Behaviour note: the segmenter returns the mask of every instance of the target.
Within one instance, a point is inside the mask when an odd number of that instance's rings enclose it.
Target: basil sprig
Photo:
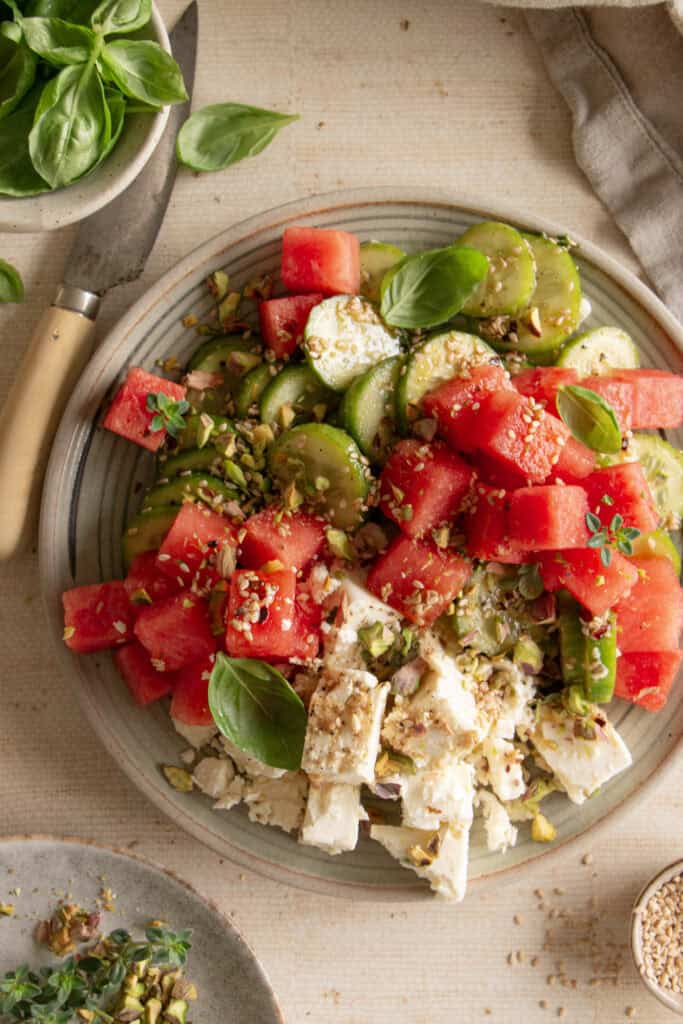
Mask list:
[[[177,141],[177,155],[180,162],[196,171],[211,172],[223,169],[246,158],[257,155],[272,141],[279,130],[298,119],[299,115],[290,115],[241,104],[229,102],[207,106],[192,114],[180,130]]]
[[[219,652],[211,676],[209,687],[209,706],[218,730],[240,749],[270,766],[294,771],[300,768],[307,722],[307,714],[302,701],[281,673],[266,663],[255,659],[233,659]]]
[[[411,329],[434,327],[446,322],[458,312],[487,275],[489,267],[487,256],[475,249],[453,245],[445,248],[423,252],[406,257],[388,271],[381,284],[381,315],[386,322],[395,326]]]
[[[595,451],[610,454],[620,452],[622,439],[620,426],[612,406],[594,391],[577,385],[567,385],[559,388],[556,400],[557,409],[561,418],[576,439]]]
[[[24,295],[24,287],[20,274],[11,264],[0,258],[0,302],[5,303],[18,303],[23,301]]]

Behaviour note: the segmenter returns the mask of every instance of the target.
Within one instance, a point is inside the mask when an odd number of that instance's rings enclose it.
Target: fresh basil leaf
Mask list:
[[[60,18],[73,24],[84,25],[89,25],[91,16],[99,4],[99,0],[33,0],[27,5],[26,16],[38,17]]]
[[[36,86],[19,107],[0,122],[0,195],[7,195],[17,197],[35,195],[49,190],[49,186],[38,174],[33,166],[29,152],[28,139],[33,124],[35,110],[40,96],[41,88]]]
[[[307,715],[302,701],[284,677],[267,663],[252,659],[233,659],[219,652],[211,676],[209,687],[209,707],[219,730],[239,748],[270,766],[294,771],[300,768],[307,723]]]
[[[9,263],[4,260],[0,259],[0,303],[18,303],[23,301],[24,297],[24,286],[19,272]]]
[[[622,437],[618,421],[613,408],[597,393],[576,384],[559,387],[556,400],[557,409],[561,418],[576,439],[595,451],[603,453],[615,453],[621,450]]]
[[[130,33],[146,25],[150,21],[152,9],[151,0],[103,0],[93,13],[91,20],[92,27],[104,35]]]
[[[386,322],[395,326],[414,329],[437,326],[444,323],[457,313],[487,275],[489,267],[487,256],[475,249],[453,245],[442,249],[427,251],[406,257],[388,271],[381,284],[381,315]]]
[[[93,64],[64,67],[45,87],[36,111],[35,122],[29,137],[29,150],[33,164],[38,173],[54,188],[66,185],[81,177],[94,167],[110,140],[111,120],[101,81]]]
[[[104,87],[105,101],[109,109],[110,120],[111,124],[108,142],[104,145],[96,162],[92,169],[100,165],[110,154],[119,140],[125,124],[125,116],[128,112],[128,108],[126,98],[116,90]]]
[[[17,42],[2,34],[0,38],[0,119],[5,118],[17,107],[30,90],[34,83],[36,71],[36,58],[22,41]],[[6,23],[17,29],[15,23]]]
[[[176,149],[179,161],[195,171],[210,172],[223,169],[246,158],[257,155],[271,142],[280,129],[298,119],[300,115],[291,115],[235,103],[229,102],[206,106],[192,114],[184,124],[179,132]]]
[[[0,24],[0,35],[9,40],[17,44],[21,42],[22,38],[22,32],[20,24],[16,22],[5,21]]]
[[[151,105],[159,105],[183,102],[188,99],[180,69],[174,59],[156,43],[145,41],[116,40],[105,45],[100,56],[105,76],[127,96]]]
[[[90,29],[70,23],[59,18],[47,18],[32,17],[23,19],[22,24],[26,41],[29,47],[43,59],[52,65],[63,66],[84,63],[89,59],[97,38]]]

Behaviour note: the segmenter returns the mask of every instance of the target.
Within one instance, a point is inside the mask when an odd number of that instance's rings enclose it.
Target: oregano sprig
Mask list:
[[[623,516],[616,512],[608,525],[604,525],[598,515],[589,511],[584,518],[591,535],[587,542],[587,547],[599,550],[602,564],[607,567],[611,564],[612,551],[616,549],[619,553],[629,556],[633,554],[633,542],[640,534],[640,530],[634,527],[624,526]],[[612,500],[608,495],[604,495],[601,502],[607,505],[613,504]]]
[[[189,403],[184,399],[175,400],[163,392],[155,393],[148,393],[146,401],[147,409],[154,413],[149,428],[150,432],[157,432],[165,429],[170,436],[175,437],[185,426],[184,416],[190,409]]]

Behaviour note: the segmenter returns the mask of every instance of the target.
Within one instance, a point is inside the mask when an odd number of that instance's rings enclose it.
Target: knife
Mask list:
[[[116,199],[82,222],[67,261],[67,270],[52,305],[42,315],[3,410],[0,428],[0,561],[9,559],[24,550],[35,525],[46,462],[62,411],[94,348],[95,323],[101,300],[112,287],[139,278],[159,231],[176,176],[175,140],[180,126],[188,115],[194,82],[198,28],[198,0],[193,0],[170,34],[173,55],[181,68],[189,98],[185,103],[172,107],[164,134],[147,164],[132,184]]]

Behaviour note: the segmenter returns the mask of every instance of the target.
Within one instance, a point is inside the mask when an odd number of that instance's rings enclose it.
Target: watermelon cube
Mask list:
[[[635,394],[634,389],[634,383],[631,379],[622,380],[615,378],[613,374],[609,376],[590,376],[582,379],[578,382],[580,386],[593,391],[602,397],[612,408],[623,433],[633,427],[633,414]]]
[[[139,642],[135,641],[117,650],[114,654],[114,661],[135,702],[140,705],[144,706],[166,696],[172,691],[175,680],[175,674],[168,672],[160,672],[153,666],[149,654]]]
[[[182,505],[157,554],[156,563],[159,571],[178,582],[181,586],[188,586],[199,571],[213,581],[220,574],[214,571],[222,549],[227,546],[237,550],[237,530],[226,517],[210,510],[200,503],[188,502]]]
[[[611,379],[632,387],[632,402],[631,425],[633,429],[673,429],[683,425],[683,377],[667,371],[650,369],[612,370]]]
[[[241,541],[240,566],[252,569],[259,569],[268,562],[279,561],[283,567],[304,571],[322,551],[325,543],[325,521],[302,511],[287,512],[276,506],[269,506],[248,518],[243,526],[243,536]]]
[[[588,502],[584,491],[580,486],[562,485],[544,485],[518,489],[510,495],[508,522],[509,536],[514,547],[524,551],[535,551],[585,547],[589,534],[586,524],[586,514],[588,510]]]
[[[144,606],[166,598],[178,592],[182,585],[174,578],[161,572],[157,564],[157,552],[152,550],[141,553],[133,559],[124,582],[130,601],[138,611]]]
[[[475,487],[465,518],[465,532],[467,540],[467,550],[470,557],[486,561],[495,561],[512,564],[521,564],[525,559],[525,555],[513,543],[510,538],[508,517],[510,504],[510,496],[505,490],[493,488],[479,482]]]
[[[569,436],[569,431],[562,421],[543,410],[533,400],[520,395],[514,390],[507,391],[503,390],[492,394],[482,400],[476,422],[476,443],[479,450],[498,461],[504,466],[520,474],[532,483],[542,483],[551,475]]]
[[[512,391],[509,375],[501,365],[474,366],[466,377],[457,377],[446,381],[425,396],[421,404],[427,415],[437,419],[439,435],[456,451],[471,452],[477,448],[477,435],[478,413],[482,399],[499,390]]]
[[[367,578],[368,589],[413,622],[425,626],[432,624],[462,590],[472,571],[472,565],[468,560],[450,551],[440,549],[431,541],[411,539],[401,534],[392,542],[384,553],[374,562]]]
[[[214,652],[219,643],[212,633],[207,601],[187,591],[181,592],[158,603],[142,609],[135,623],[134,632],[153,660],[154,667],[161,671],[175,671]]]
[[[679,669],[683,654],[680,650],[643,651],[641,652],[631,651],[618,657],[615,691],[616,696],[629,701],[650,711],[657,711],[665,705]]]
[[[296,595],[296,569],[288,568],[267,573],[248,569],[239,570],[231,577],[227,615],[226,648],[230,656],[258,658],[274,661],[305,657],[303,643],[306,633],[304,625],[297,614]]]
[[[649,486],[643,470],[639,463],[625,463],[597,470],[581,482],[586,491],[591,511],[597,515],[605,525],[609,524],[616,513],[622,516],[624,526],[637,528],[642,532],[649,532],[657,528],[659,518]]]
[[[596,457],[593,451],[573,437],[569,435],[552,473],[552,479],[560,479],[567,483],[575,483],[581,481],[595,470]]]
[[[64,642],[70,649],[82,653],[89,653],[126,643],[132,640],[133,625],[135,616],[124,583],[118,580],[76,587],[64,592],[62,596],[64,615]]]
[[[516,390],[521,394],[533,399],[544,406],[548,412],[557,415],[556,399],[558,388],[578,383],[578,373],[574,369],[558,367],[539,367],[525,370],[514,376],[512,382]]]
[[[135,366],[129,371],[125,381],[116,394],[103,421],[104,427],[137,444],[151,451],[157,451],[166,437],[166,429],[152,431],[151,426],[155,413],[147,407],[147,399],[150,394],[162,393],[177,401],[184,399],[186,394],[186,387],[150,373]]]
[[[262,338],[264,343],[275,355],[277,359],[287,359],[295,352],[302,338],[311,309],[323,300],[323,294],[318,292],[313,294],[288,296],[260,301],[259,306],[259,318]]]
[[[603,566],[598,549],[569,549],[539,554],[539,559],[545,589],[552,592],[564,588],[594,616],[602,616],[628,594],[638,580],[638,570],[616,551],[611,552],[610,566]]]
[[[281,277],[284,286],[290,291],[300,293],[318,292],[328,296],[339,294],[358,294],[360,290],[360,243],[355,235],[339,230],[293,226],[285,229],[282,242]]]
[[[653,651],[673,649],[678,646],[683,620],[682,593],[676,573],[669,559],[658,557],[648,558],[632,558],[631,562],[638,571],[638,578],[630,592],[616,606],[618,647],[623,654],[632,651]]]
[[[208,693],[211,673],[215,660],[215,654],[210,654],[186,666],[176,674],[170,710],[171,717],[180,723],[191,726],[210,726],[214,721],[208,704]]]
[[[410,537],[421,537],[437,527],[447,523],[458,513],[474,479],[474,470],[442,442],[426,443],[407,438],[395,446],[381,474],[379,483],[380,509]]]

